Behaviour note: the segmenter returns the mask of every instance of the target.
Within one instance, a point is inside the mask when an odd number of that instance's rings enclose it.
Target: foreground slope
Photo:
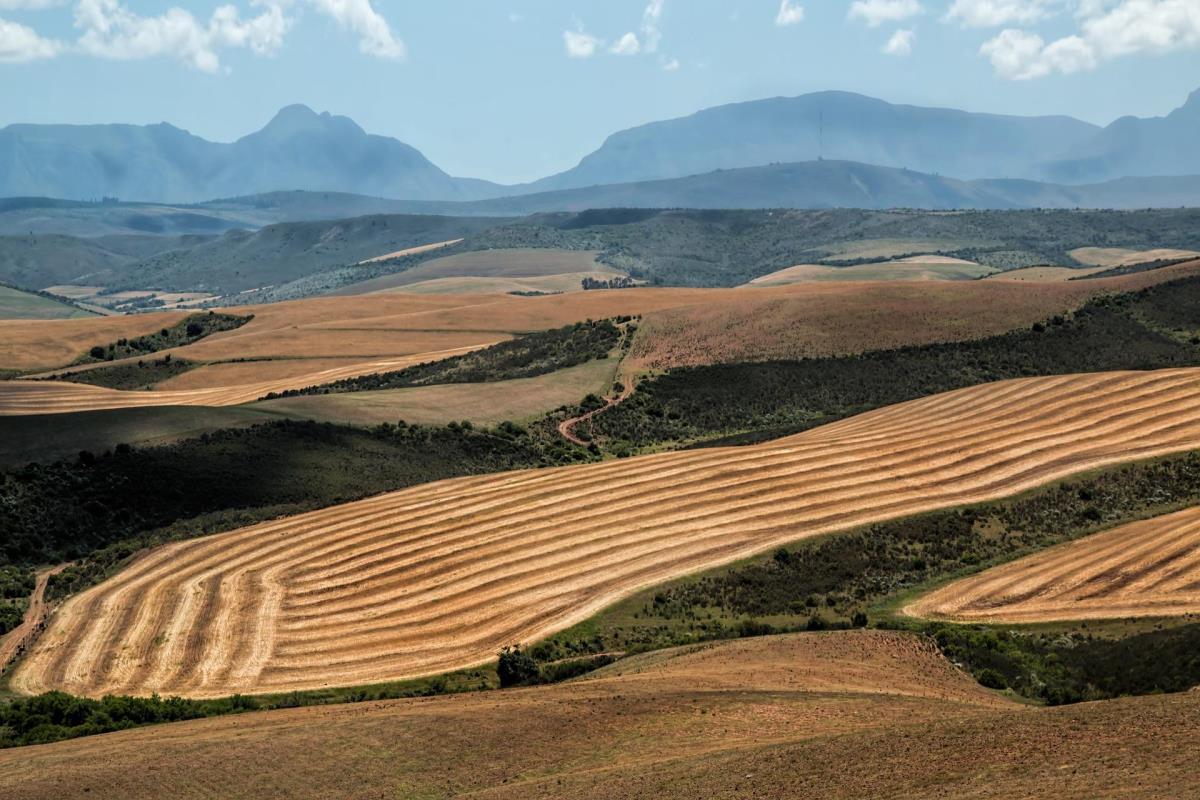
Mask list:
[[[588,679],[555,686],[479,694],[294,709],[187,722],[0,752],[0,788],[20,798],[124,797],[329,798],[351,797],[624,798],[942,798],[1194,798],[1195,741],[1200,732],[1200,695],[1194,692],[1040,709],[1017,706],[981,688],[938,656],[929,644],[899,634],[870,631],[766,637],[651,655],[620,663]]]
[[[977,622],[1031,623],[1044,621],[1182,615],[1200,612],[1200,508],[1191,508],[1173,514],[1132,523],[1011,562],[955,582],[926,595],[904,609],[909,615]]]
[[[159,795],[168,787],[181,798],[204,792],[219,796],[439,796],[498,787],[505,782],[621,768],[636,771],[678,758],[896,725],[975,716],[1002,710],[1024,715],[1022,708],[983,689],[941,657],[932,643],[905,634],[861,631],[833,634],[808,634],[748,640],[650,654],[625,661],[582,681],[549,687],[418,700],[299,709],[188,723],[0,753],[0,783],[28,799],[87,789],[104,795],[135,798]],[[235,742],[240,756],[229,758]]]
[[[566,627],[638,588],[748,555],[784,542],[892,517],[1008,495],[1069,474],[1108,464],[1200,447],[1200,369],[1022,379],[969,388],[875,411],[764,445],[679,452],[558,469],[513,472],[438,482],[206,538],[172,544],[151,552],[115,577],[67,601],[11,680],[15,690],[32,693],[55,687],[86,695],[157,692],[204,696],[348,685],[438,672],[489,661],[504,644],[532,641]]]

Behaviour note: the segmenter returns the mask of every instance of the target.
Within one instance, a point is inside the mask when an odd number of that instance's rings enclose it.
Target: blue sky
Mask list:
[[[249,0],[154,2],[134,0],[0,0],[0,125],[16,122],[170,122],[207,138],[227,141],[261,127],[281,105],[298,102],[351,117],[369,131],[402,138],[450,173],[515,183],[569,168],[616,130],[722,103],[828,89],[856,91],[896,102],[1023,114],[1065,113],[1102,124],[1124,114],[1165,115],[1200,86],[1200,0],[613,0]]]

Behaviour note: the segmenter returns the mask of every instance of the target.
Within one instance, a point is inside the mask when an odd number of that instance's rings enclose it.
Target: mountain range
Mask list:
[[[107,197],[176,204],[283,191],[342,192],[417,203],[481,204],[482,209],[458,208],[456,212],[513,212],[528,207],[544,208],[544,201],[663,205],[792,206],[821,207],[845,202],[877,207],[879,201],[934,207],[1019,207],[1040,194],[1048,205],[1086,204],[1109,193],[1089,186],[1126,178],[1200,176],[1200,89],[1181,107],[1163,118],[1124,117],[1103,128],[1065,116],[1020,117],[894,104],[846,92],[826,92],[718,106],[682,118],[652,123],[615,133],[572,169],[524,185],[508,186],[448,175],[411,146],[391,138],[368,134],[352,120],[294,105],[285,107],[262,129],[230,143],[213,143],[170,125],[11,125],[0,130],[0,197],[38,196],[80,200]],[[1138,204],[1170,205],[1191,195],[1190,183],[1139,182]],[[733,192],[737,197],[706,199],[705,192]],[[825,188],[813,183],[822,179],[841,181]]]

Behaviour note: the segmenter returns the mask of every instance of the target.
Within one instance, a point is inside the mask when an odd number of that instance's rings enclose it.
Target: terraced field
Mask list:
[[[427,352],[396,358],[351,364],[299,375],[275,377],[254,382],[207,388],[148,391],[125,391],[72,382],[13,380],[0,385],[0,416],[80,412],[110,409],[162,406],[230,406],[253,402],[271,392],[277,392],[375,373],[400,369],[416,364],[449,357],[479,349],[490,342],[442,351]]]
[[[908,615],[975,622],[1034,623],[1048,621],[1181,615],[1200,612],[1200,506],[1157,518],[1132,523],[1011,562],[945,586],[907,606],[903,611]]]
[[[488,661],[502,645],[532,641],[575,623],[636,589],[808,536],[896,516],[1008,495],[1063,476],[1102,465],[1200,447],[1200,369],[1023,379],[975,387],[890,407],[763,445],[668,453],[566,468],[516,472],[444,481],[158,549],[113,578],[65,603],[11,681],[22,693],[58,688],[89,696],[117,692],[210,696],[357,684],[434,673]]]

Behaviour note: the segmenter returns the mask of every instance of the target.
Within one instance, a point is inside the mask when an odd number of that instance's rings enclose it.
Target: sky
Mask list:
[[[273,0],[146,0],[0,0],[0,123],[171,123],[213,141],[231,141],[263,126],[281,106],[294,103],[351,117],[369,132],[403,139],[451,174],[511,183],[532,180],[571,167],[615,131],[725,103],[832,89],[858,92],[893,102],[1012,114],[1067,114],[1103,125],[1127,114],[1161,117],[1200,87],[1200,0]]]

